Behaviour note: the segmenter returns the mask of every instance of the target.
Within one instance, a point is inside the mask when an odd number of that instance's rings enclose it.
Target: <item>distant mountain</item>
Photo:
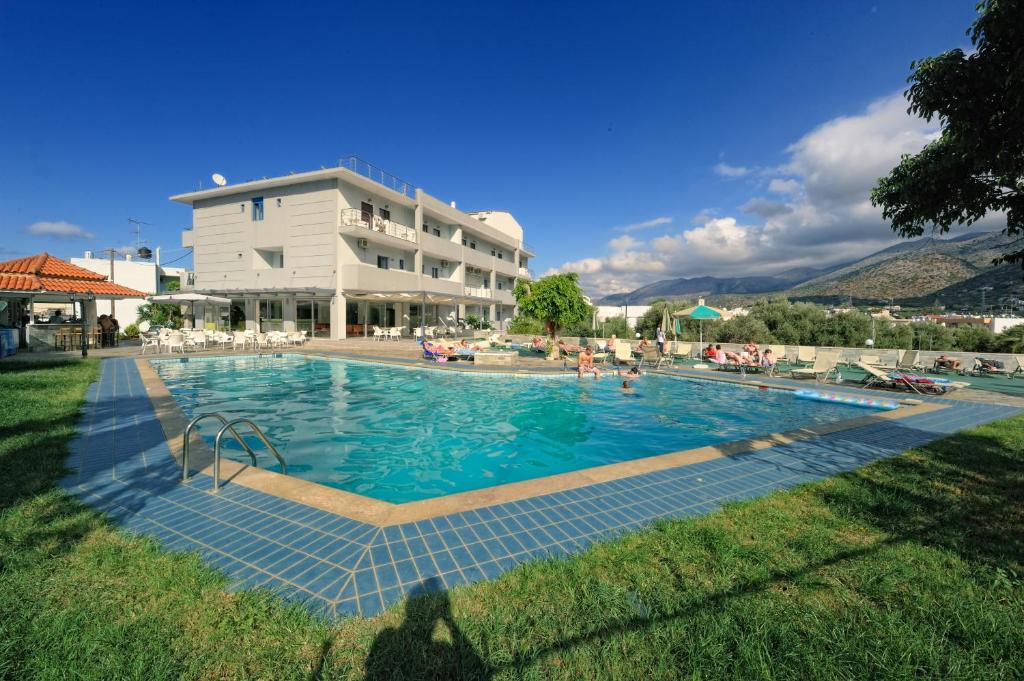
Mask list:
[[[826,268],[795,268],[770,276],[732,277],[714,277],[710,276],[661,280],[627,293],[611,294],[599,300],[597,304],[604,305],[644,304],[657,299],[730,294],[750,294],[774,292],[787,289],[803,281],[820,276],[845,265],[841,264]]]
[[[948,296],[951,301],[964,297],[978,278],[977,289],[990,279],[1002,282],[1004,288],[1012,278],[1006,268],[1014,271],[1019,280],[1021,271],[1013,266],[992,267],[992,260],[1004,250],[1011,239],[995,232],[975,232],[944,239],[927,237],[901,242],[856,261],[819,269],[807,267],[795,268],[769,276],[745,277],[697,277],[660,280],[629,293],[612,294],[597,301],[603,305],[644,304],[657,299],[690,298],[697,296],[714,297],[717,301],[741,299],[752,294],[779,293],[796,300],[836,301],[849,299],[869,301],[891,298],[902,300],[927,300],[928,304]]]
[[[974,233],[951,239],[939,239],[928,237],[900,243],[828,273],[796,284],[786,294],[795,299],[826,296],[849,297],[864,299],[899,298],[918,298],[931,295],[994,269],[991,263],[1009,242],[1009,238],[997,233]]]

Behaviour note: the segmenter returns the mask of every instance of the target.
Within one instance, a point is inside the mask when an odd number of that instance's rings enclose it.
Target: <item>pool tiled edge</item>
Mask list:
[[[704,514],[731,500],[748,498],[849,470],[970,426],[1019,413],[1020,407],[967,402],[958,403],[951,410],[943,400],[896,418],[879,418],[803,438],[766,441],[751,451],[702,459],[557,490],[465,510],[443,511],[430,517],[376,523],[371,516],[349,517],[241,484],[227,484],[214,496],[210,477],[201,473],[184,485],[172,449],[179,446],[164,428],[184,427],[183,417],[170,395],[148,392],[134,358],[104,360],[100,380],[90,388],[68,464],[74,471],[62,481],[65,487],[84,501],[105,512],[126,529],[153,536],[170,550],[195,550],[232,580],[232,588],[267,587],[329,618],[351,614],[373,615],[433,577],[446,587],[494,577],[529,559],[574,553],[594,542],[663,518]]]

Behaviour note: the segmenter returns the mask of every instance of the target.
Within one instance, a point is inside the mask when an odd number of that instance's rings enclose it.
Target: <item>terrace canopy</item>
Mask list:
[[[91,338],[96,322],[96,300],[103,300],[146,297],[146,293],[108,281],[107,276],[76,266],[44,252],[33,256],[0,262],[0,299],[8,303],[0,313],[0,326],[19,327],[19,346],[24,347],[34,339],[49,346],[56,332],[68,329],[69,324],[36,324],[33,308],[35,303],[43,302],[79,304],[82,339]],[[82,354],[87,355],[88,342],[82,342]]]
[[[148,301],[160,303],[189,303],[193,329],[195,326],[195,302],[218,304],[221,305],[230,305],[232,301],[228,298],[221,297],[194,292],[187,291],[185,292],[179,292],[149,296]]]
[[[451,294],[421,290],[397,291],[384,292],[376,291],[358,291],[346,290],[343,294],[347,300],[358,300],[374,302],[391,302],[418,303],[424,306],[432,304],[457,305],[461,304],[472,305],[480,305],[503,304],[491,298],[472,296],[461,294]],[[425,325],[425,315],[421,314],[419,327],[422,339]],[[364,326],[364,336],[366,331]]]

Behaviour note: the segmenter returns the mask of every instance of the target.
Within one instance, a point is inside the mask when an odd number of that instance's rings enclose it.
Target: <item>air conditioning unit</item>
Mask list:
[[[449,261],[445,260],[441,260],[440,263],[441,268],[448,268],[449,266]]]
[[[367,239],[361,238],[357,240],[357,246],[360,248],[365,249],[367,248],[369,244]]]

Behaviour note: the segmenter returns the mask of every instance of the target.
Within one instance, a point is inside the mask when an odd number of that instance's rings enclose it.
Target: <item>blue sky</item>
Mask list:
[[[217,170],[233,181],[318,168],[353,153],[465,209],[508,209],[517,216],[538,252],[535,270],[576,269],[592,292],[609,292],[672,276],[751,273],[848,259],[892,240],[881,220],[863,205],[868,187],[905,151],[917,150],[935,130],[904,115],[900,97],[911,60],[968,44],[964,32],[974,16],[973,0],[849,2],[593,3],[208,3],[0,3],[0,258],[47,250],[61,256],[133,242],[128,216],[152,223],[143,236],[169,258],[181,256],[179,230],[191,222],[188,208],[167,202],[168,195],[194,189]]]

